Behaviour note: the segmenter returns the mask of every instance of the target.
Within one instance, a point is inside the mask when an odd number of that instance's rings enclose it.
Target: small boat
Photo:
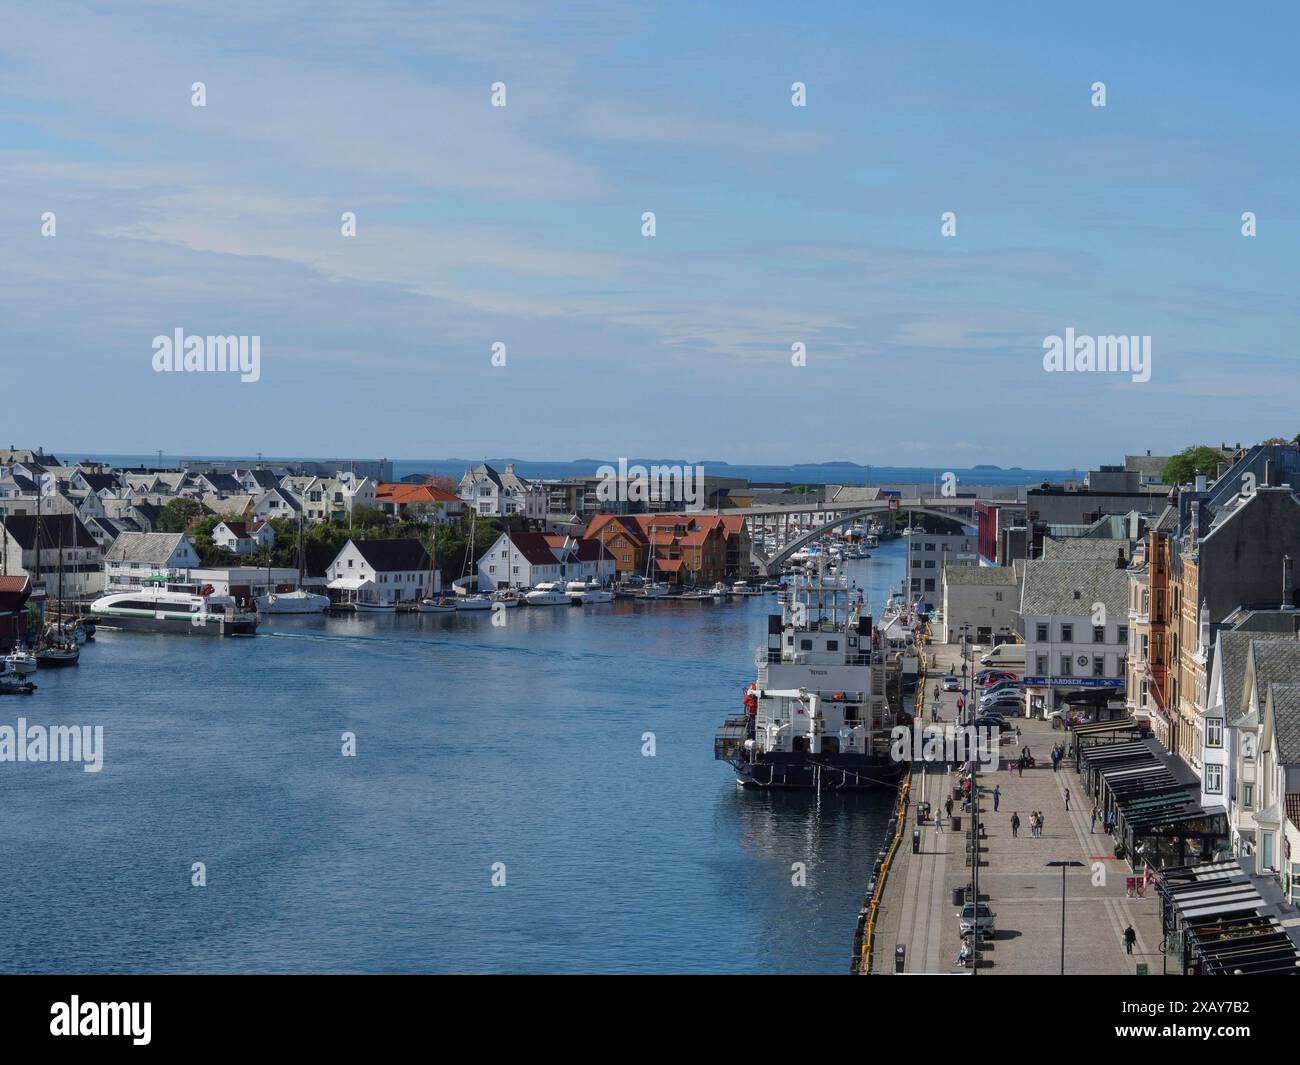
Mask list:
[[[669,592],[669,586],[660,582],[650,582],[643,585],[640,591],[641,598],[661,598],[667,596]]]
[[[506,608],[516,608],[524,602],[524,597],[518,593],[507,589],[503,589],[495,592],[490,597],[493,604],[501,603]]]
[[[323,613],[329,609],[330,603],[328,596],[308,592],[299,588],[292,591],[280,593],[271,593],[256,597],[254,601],[258,612],[270,614],[300,614]]]
[[[353,605],[357,613],[393,613],[396,609],[396,604],[391,602],[387,603],[363,600],[356,600]]]
[[[0,674],[6,669],[19,677],[26,676],[36,671],[38,664],[36,657],[29,652],[16,650],[0,659]]]
[[[570,598],[557,582],[540,582],[536,587],[525,595],[526,602],[531,606],[570,605]]]
[[[417,612],[423,614],[453,613],[457,609],[455,600],[441,597],[437,598],[426,597],[419,600],[417,607]]]
[[[460,611],[479,611],[492,609],[493,603],[489,596],[481,595],[460,596],[455,603],[455,610]]]
[[[17,694],[30,695],[38,688],[34,682],[23,680],[18,676],[7,674],[0,674],[0,694]]]

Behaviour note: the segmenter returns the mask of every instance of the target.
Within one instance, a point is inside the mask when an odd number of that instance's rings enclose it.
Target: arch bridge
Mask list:
[[[891,513],[920,513],[955,521],[969,528],[975,529],[974,506],[982,502],[1008,502],[1004,500],[985,500],[967,497],[940,497],[907,498],[891,497],[848,505],[841,509],[833,509],[826,504],[802,504],[785,507],[778,505],[729,509],[720,513],[744,516],[751,543],[755,543],[755,528],[773,524],[789,526],[792,518],[800,529],[806,517],[813,516],[816,526],[791,538],[788,534],[783,545],[776,553],[764,554],[757,547],[751,548],[751,559],[760,572],[769,576],[778,574],[784,562],[793,554],[832,530],[859,520]]]

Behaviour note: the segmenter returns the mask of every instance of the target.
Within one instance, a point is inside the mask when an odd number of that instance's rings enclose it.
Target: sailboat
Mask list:
[[[436,555],[436,530],[430,530],[430,565],[428,594],[420,599],[417,605],[417,611],[422,614],[452,613],[456,610],[455,600],[439,596],[436,589],[438,585]]]
[[[493,605],[492,601],[488,596],[480,594],[466,594],[458,597],[455,604],[456,611],[475,611],[490,610]],[[473,553],[475,530],[475,512],[471,510],[471,532],[469,541],[467,545],[463,571],[462,580],[469,576],[469,570],[474,560]],[[476,577],[473,583],[477,584]]]
[[[37,644],[34,655],[39,666],[46,668],[78,665],[80,651],[76,636],[68,632],[64,622],[63,597],[63,546],[61,525],[59,546],[58,615],[60,620],[57,626],[47,624]],[[39,577],[39,563],[44,537],[44,529],[41,521],[38,496],[37,523],[35,546],[37,576]]]
[[[331,605],[328,596],[305,591],[302,586],[305,568],[305,556],[302,527],[302,516],[298,514],[297,551],[299,575],[297,588],[287,593],[269,592],[265,595],[256,597],[255,602],[256,609],[260,612],[274,614],[305,614],[326,612]],[[268,587],[270,566],[268,562]]]

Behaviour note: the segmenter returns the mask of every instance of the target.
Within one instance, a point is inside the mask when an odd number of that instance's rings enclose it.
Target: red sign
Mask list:
[[[888,501],[888,510],[893,511],[897,511],[899,508],[899,499],[892,497]]]

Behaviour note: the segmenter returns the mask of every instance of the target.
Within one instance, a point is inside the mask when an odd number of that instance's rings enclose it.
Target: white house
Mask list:
[[[264,520],[277,517],[294,519],[301,510],[301,505],[292,492],[278,487],[267,491],[257,498],[251,509],[251,517]]]
[[[1028,712],[1038,717],[1057,708],[1063,691],[1112,688],[1116,697],[1122,697],[1126,685],[1129,587],[1127,568],[1107,559],[1076,558],[1064,560],[1040,559],[1026,561],[1020,609],[1026,648],[1025,684]]]
[[[458,485],[459,496],[480,515],[498,517],[520,516],[532,521],[544,522],[547,512],[548,493],[542,485],[528,482],[517,476],[513,463],[508,463],[502,474],[486,464],[481,464],[465,474]]]
[[[39,520],[39,549],[38,544],[38,519],[33,515],[5,516],[0,527],[0,559],[3,563],[1,571],[10,576],[27,576],[36,582],[38,572],[50,599],[60,595],[60,580],[64,598],[75,598],[99,593],[103,587],[103,550],[78,517],[73,513],[45,514]]]
[[[188,577],[191,570],[200,565],[200,559],[191,541],[182,533],[122,532],[103,559],[104,586],[109,589],[139,586],[148,578],[163,576],[181,578]]]
[[[482,590],[492,590],[500,587],[530,588],[547,581],[597,580],[604,584],[614,580],[616,564],[609,552],[602,549],[600,541],[531,532],[515,532],[501,535],[481,558],[478,565],[478,587]]]
[[[971,639],[978,644],[987,645],[1006,640],[1018,630],[1020,599],[1020,578],[1016,568],[987,566],[972,564],[949,564],[942,569],[943,594],[942,599],[943,621],[940,638],[949,643],[958,643],[964,630],[968,626]]]
[[[213,543],[237,555],[246,555],[255,554],[259,549],[274,547],[276,537],[273,527],[266,521],[257,521],[247,522],[230,520],[221,522],[213,528],[212,537]]]
[[[333,590],[345,601],[361,600],[388,604],[415,601],[429,593],[431,559],[420,541],[413,538],[349,540],[326,569],[327,587]],[[440,583],[435,579],[433,591],[440,592]]]

